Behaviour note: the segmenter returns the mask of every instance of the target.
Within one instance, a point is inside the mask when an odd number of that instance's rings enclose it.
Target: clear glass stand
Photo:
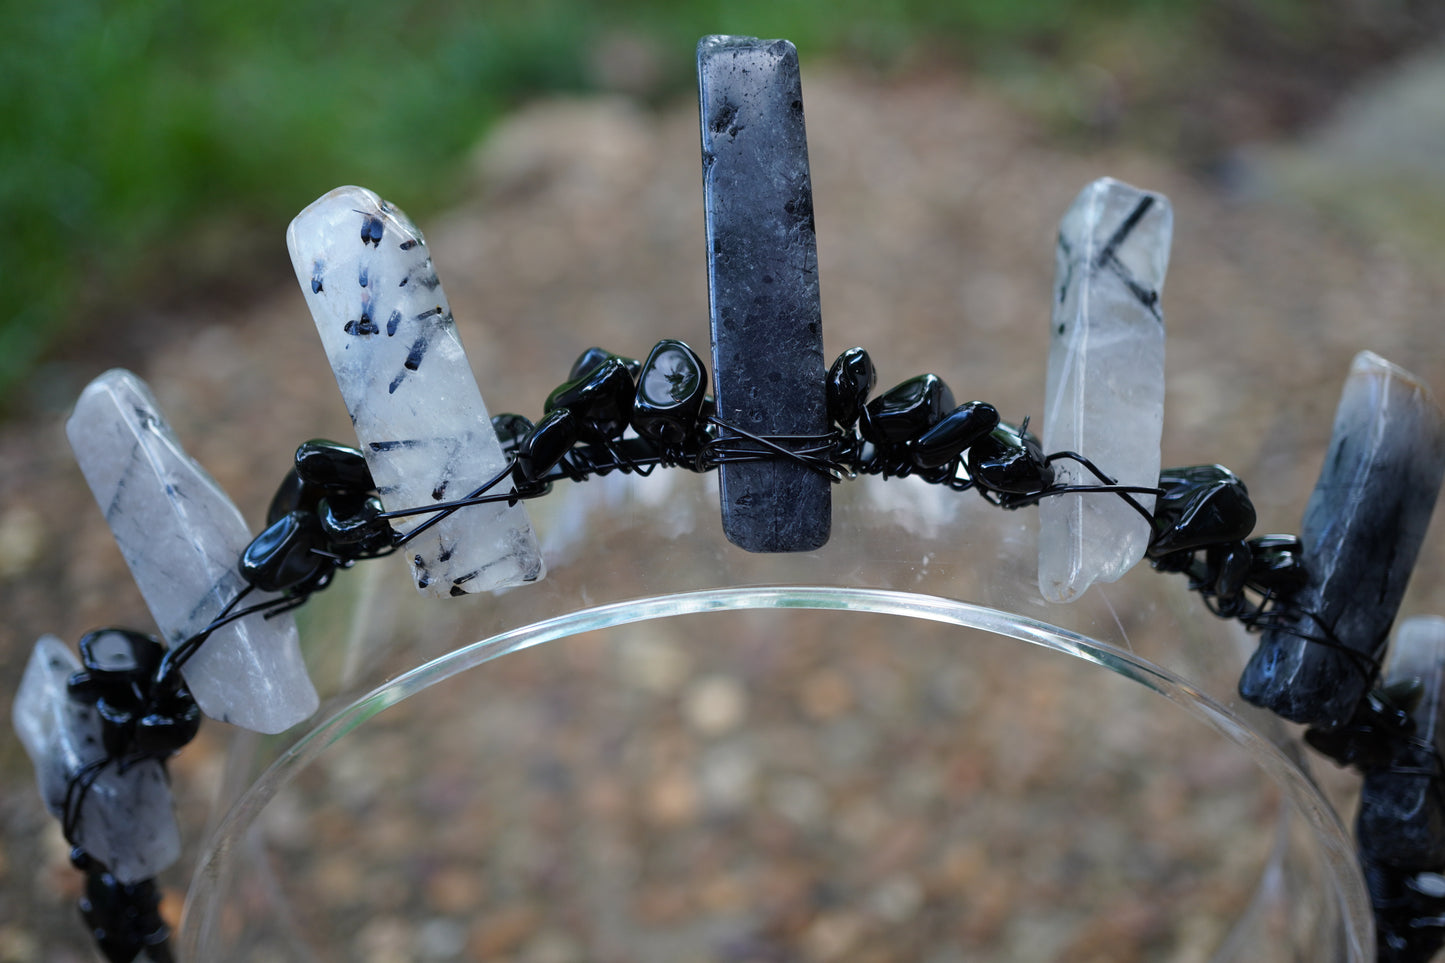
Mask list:
[[[452,604],[482,641],[456,646],[374,577],[356,573],[306,634],[328,704],[325,720],[290,745],[246,741],[232,781],[244,787],[203,846],[177,943],[182,960],[974,960],[978,959],[1369,961],[1373,944],[1369,907],[1349,838],[1280,726],[1232,696],[1243,649],[1234,627],[1214,619],[1172,578],[1141,570],[1069,607],[1045,606],[1031,586],[1034,518],[908,481],[867,479],[838,487],[834,541],[811,556],[752,557],[723,544],[707,479],[605,479],[552,494],[534,513],[548,538],[549,580],[537,587]]]

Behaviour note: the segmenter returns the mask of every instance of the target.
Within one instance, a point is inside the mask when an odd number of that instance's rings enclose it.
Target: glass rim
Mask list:
[[[1371,906],[1348,830],[1301,763],[1251,722],[1176,673],[1114,645],[1030,617],[955,599],[896,590],[814,585],[760,585],[679,592],[600,604],[530,623],[454,649],[402,673],[337,709],[290,745],[239,796],[207,835],[193,874],[177,936],[182,958],[198,958],[219,920],[226,868],[239,842],[273,797],[331,746],[381,712],[437,684],[506,655],[579,634],[665,618],[727,611],[806,610],[841,611],[911,618],[990,633],[1065,654],[1145,686],[1244,750],[1255,766],[1272,779],[1321,847],[1333,903],[1337,906],[1348,961],[1373,960],[1374,928]]]

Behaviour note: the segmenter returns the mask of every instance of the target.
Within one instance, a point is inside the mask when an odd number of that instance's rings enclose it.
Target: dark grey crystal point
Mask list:
[[[1445,731],[1440,714],[1445,696],[1445,618],[1426,616],[1405,620],[1397,633],[1385,683],[1394,687],[1415,683],[1418,688],[1416,704],[1409,710],[1414,731],[1395,740],[1388,765],[1364,774],[1355,833],[1362,853],[1368,860],[1408,871],[1440,871],[1445,868],[1445,800],[1435,783]]]
[[[698,62],[711,324],[717,415],[724,423],[761,436],[823,435],[828,430],[814,219],[797,54],[789,41],[715,36],[699,41]],[[796,461],[724,462],[719,469],[723,528],[730,542],[752,552],[792,552],[817,549],[828,541],[831,519],[831,494],[827,477]]]
[[[1239,689],[1243,698],[1293,721],[1329,728],[1348,722],[1368,683],[1363,666],[1380,657],[1425,533],[1445,469],[1445,418],[1427,388],[1414,376],[1368,351],[1355,358],[1336,414],[1330,448],[1301,525],[1309,583],[1293,597],[1289,616],[1267,631],[1241,678]],[[1353,658],[1339,647],[1361,654],[1366,661]]]

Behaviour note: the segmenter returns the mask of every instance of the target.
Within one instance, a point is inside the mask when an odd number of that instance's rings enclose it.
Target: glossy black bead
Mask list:
[[[991,432],[1000,424],[998,411],[988,403],[974,401],[960,405],[917,438],[912,447],[913,462],[921,468],[940,468],[948,466],[977,440]]]
[[[558,409],[569,409],[575,417],[577,437],[584,442],[603,443],[620,438],[628,424],[636,391],[634,380],[621,358],[610,358],[583,375],[558,387],[547,399],[544,409],[549,414]]]
[[[1222,542],[1237,542],[1247,538],[1256,521],[1256,515],[1244,484],[1238,476],[1221,465],[1200,465],[1164,469],[1158,482],[1163,494],[1157,498],[1153,514],[1155,534],[1146,554],[1153,558],[1180,551],[1191,550]]]
[[[1377,688],[1366,695],[1347,724],[1330,729],[1312,726],[1304,734],[1305,741],[1317,751],[1331,758],[1341,766],[1351,766],[1363,771],[1379,770],[1389,767],[1397,745],[1409,738],[1413,727],[1410,714],[1424,690],[1417,678],[1406,683]]]
[[[1023,495],[1038,495],[1054,483],[1054,470],[1046,461],[1039,440],[1031,433],[1002,421],[997,427],[969,447],[966,460],[968,472],[984,489],[1000,493]]]
[[[684,342],[666,338],[655,345],[640,369],[631,417],[632,426],[640,435],[665,446],[680,446],[695,432],[707,389],[707,373],[702,359]]]
[[[1303,544],[1298,536],[1283,534],[1266,534],[1248,540],[1252,555],[1251,582],[1264,588],[1286,596],[1304,587],[1308,579],[1308,573],[1303,563]]]
[[[293,466],[286,473],[277,489],[269,506],[266,517],[266,525],[272,524],[293,511],[314,511],[325,490],[304,481]]]
[[[572,365],[567,378],[569,382],[579,378],[604,362],[617,356],[603,348],[595,345],[584,350],[577,358]]]
[[[199,731],[202,713],[184,684],[158,695],[151,710],[136,720],[132,739],[135,754],[148,756],[169,756],[190,742]]]
[[[384,510],[381,500],[373,495],[340,494],[322,500],[316,512],[325,539],[337,546],[343,546],[360,555],[375,553],[387,548],[393,541],[393,532],[387,520],[379,517]]]
[[[169,928],[159,912],[160,895],[153,878],[127,884],[119,882],[112,874],[90,860],[84,894],[79,903],[80,913],[100,949],[110,963],[131,963],[145,953],[148,960],[169,961],[173,959],[168,947]]]
[[[83,670],[71,676],[67,684],[68,693],[77,700],[94,706],[102,723],[102,740],[109,756],[118,757],[131,753],[137,714],[145,704],[151,689],[151,680],[161,662],[165,649],[158,639],[135,631],[118,628],[106,628],[89,632],[80,640],[79,647]]]
[[[102,723],[102,738],[108,755],[117,758],[151,755],[168,756],[193,739],[200,725],[200,712],[188,690],[183,685],[157,693],[154,682],[166,649],[160,639],[127,629],[107,628],[87,633],[79,643],[83,669],[68,680],[67,690],[74,699],[95,706]]]
[[[828,371],[826,383],[827,408],[830,420],[841,428],[851,429],[857,422],[870,394],[876,385],[877,377],[875,366],[866,350],[857,346],[847,349],[838,356]]]
[[[863,437],[876,445],[893,446],[916,439],[939,422],[946,414],[955,408],[955,400],[951,389],[935,374],[918,375],[894,387],[865,405],[860,416],[859,430]]]
[[[1307,580],[1300,540],[1292,535],[1264,535],[1246,540],[1231,540],[1164,553],[1149,551],[1148,556],[1153,567],[1160,571],[1188,573],[1190,590],[1200,592],[1210,610],[1221,617],[1242,619],[1246,625],[1264,624]],[[1248,588],[1262,596],[1260,602],[1252,602],[1244,593]]]
[[[375,484],[361,452],[357,449],[324,439],[314,439],[304,443],[297,448],[295,459],[295,467],[302,480],[328,491],[349,491],[362,492],[374,490]]]
[[[1239,596],[1247,585],[1254,568],[1254,559],[1248,543],[1240,541],[1230,541],[1208,546],[1205,553],[1207,567],[1214,575],[1213,591],[1220,596],[1229,597]]]
[[[517,448],[514,473],[518,486],[533,484],[556,465],[578,441],[578,420],[569,408],[561,407],[552,411],[540,421]]]
[[[158,667],[164,654],[165,646],[158,638],[136,631],[122,628],[103,628],[88,633],[79,641],[79,651],[84,673],[98,685],[130,686],[135,680],[148,679]]]
[[[522,415],[513,413],[502,413],[491,417],[491,423],[504,453],[510,453],[532,430],[534,426],[531,420]]]
[[[567,381],[574,381],[589,373],[595,368],[609,360],[620,360],[633,376],[637,377],[641,364],[638,360],[624,357],[597,346],[593,346],[583,351],[574,362],[569,372]]]
[[[325,548],[325,538],[319,519],[311,512],[296,511],[287,515],[261,532],[244,551],[240,561],[239,572],[246,581],[263,591],[282,591],[309,581],[334,564],[326,557],[313,553],[312,548]]]

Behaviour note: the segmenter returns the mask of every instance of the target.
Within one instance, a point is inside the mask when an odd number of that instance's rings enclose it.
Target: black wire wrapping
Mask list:
[[[544,471],[529,478],[520,469],[517,451],[527,436],[513,437],[504,444],[505,467],[463,499],[377,513],[376,524],[389,526],[391,520],[428,516],[404,535],[391,531],[389,545],[356,553],[343,546],[312,546],[306,550],[331,562],[323,577],[307,579],[273,599],[238,608],[256,586],[244,586],[209,625],[166,652],[149,685],[148,711],[182,687],[180,670],[218,628],[254,614],[270,617],[297,608],[330,583],[332,570],[391,554],[444,517],[473,505],[527,500],[547,495],[558,481],[582,482],[614,472],[647,476],[660,467],[703,473],[729,463],[785,459],[797,462],[836,483],[863,475],[898,477],[913,475],[956,491],[976,490],[993,505],[1010,509],[1037,504],[1041,499],[1074,492],[1119,497],[1149,522],[1158,540],[1166,523],[1142,506],[1134,495],[1164,495],[1163,489],[1119,485],[1086,457],[1073,452],[1053,452],[1036,467],[1039,481],[1028,491],[1001,489],[982,471],[970,471],[967,447],[959,451],[942,467],[923,468],[908,460],[908,446],[878,444],[863,437],[857,427],[836,425],[825,435],[762,436],[731,426],[713,414],[700,415],[685,444],[667,445],[633,434],[599,443],[574,444]],[[1239,622],[1248,631],[1285,630],[1309,642],[1342,653],[1372,693],[1381,671],[1379,659],[1346,646],[1318,616],[1293,605],[1288,592],[1248,585],[1230,600],[1219,597],[1206,550],[1196,549],[1150,559],[1156,570],[1183,572],[1212,615]],[[1403,892],[1376,906],[1385,958],[1402,961],[1422,959],[1418,947],[1436,945],[1445,933],[1445,898],[1431,899],[1393,878],[1373,889]],[[91,887],[104,887],[112,897],[132,890],[115,883],[105,868],[76,845],[84,800],[105,766],[114,763],[123,769],[144,758],[165,761],[165,755],[126,752],[97,759],[74,774],[67,785],[62,816],[64,835],[76,848],[75,863],[86,871]],[[1445,808],[1445,765],[1434,745],[1415,736],[1411,723],[1385,733],[1394,749],[1390,763],[1371,768],[1355,764],[1362,772],[1424,778]],[[1058,460],[1076,461],[1099,480],[1098,485],[1067,485],[1054,482],[1051,465]],[[1345,740],[1381,739],[1381,726],[1364,721]],[[169,954],[166,942],[150,930],[140,951]],[[1362,853],[1362,862],[1377,876],[1389,873]],[[1026,419],[1015,437],[1030,443]],[[1426,761],[1414,765],[1399,761],[1403,753]],[[1297,625],[1312,622],[1318,630],[1304,634]],[[110,959],[126,960],[127,943]]]

